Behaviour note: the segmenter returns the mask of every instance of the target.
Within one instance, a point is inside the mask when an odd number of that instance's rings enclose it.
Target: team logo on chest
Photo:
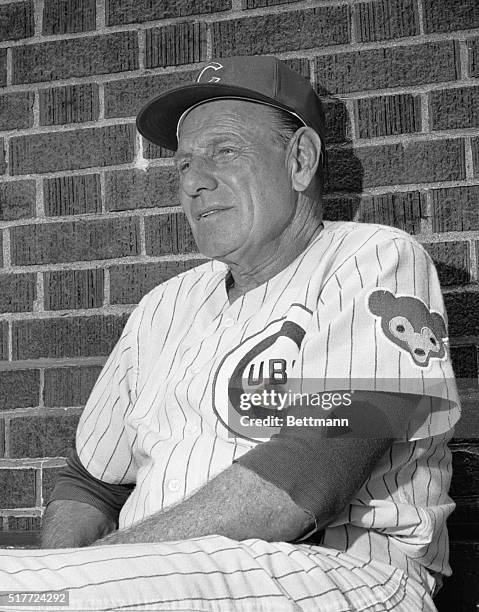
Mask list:
[[[263,330],[246,338],[223,358],[214,376],[212,392],[213,408],[216,415],[225,427],[236,436],[248,438],[239,424],[240,417],[246,414],[250,417],[263,418],[269,414],[274,414],[283,408],[279,396],[285,393],[291,373],[296,361],[305,332],[305,328],[311,317],[311,312],[301,305],[295,303],[289,310],[287,316],[271,322]],[[245,407],[244,397],[256,397],[263,392],[263,402]]]

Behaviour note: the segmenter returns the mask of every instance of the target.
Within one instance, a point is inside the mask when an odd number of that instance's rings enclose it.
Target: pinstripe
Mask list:
[[[372,378],[375,389],[391,378],[391,390],[423,393],[429,378],[444,379],[447,397],[456,400],[449,359],[433,361],[430,369],[416,367],[405,351],[386,338],[380,319],[367,310],[367,296],[375,287],[416,296],[436,312],[444,312],[431,263],[420,246],[398,230],[351,223],[328,223],[315,241],[283,272],[229,304],[227,287],[231,274],[222,263],[210,262],[165,283],[142,300],[116,350],[101,375],[84,414],[77,445],[105,478],[114,473],[137,483],[121,514],[119,524],[123,527],[178,502],[253,446],[228,431],[213,410],[214,402],[225,401],[215,391],[223,379],[217,374],[241,354],[241,346],[253,346],[255,338],[265,339],[271,325],[293,319],[293,313],[314,304],[310,320],[299,318],[308,329],[297,353],[288,354],[288,376],[302,380],[318,378],[318,386],[332,379]],[[374,559],[387,564],[403,563],[406,571],[416,566],[407,559],[420,558],[425,567],[448,572],[444,539],[446,518],[451,508],[449,497],[437,494],[450,471],[450,458],[445,449],[445,441],[434,437],[442,418],[431,413],[417,442],[394,444],[347,507],[337,527],[325,529],[324,543],[338,549],[337,555],[328,554],[328,563],[337,558],[338,573],[325,566],[321,571],[330,577],[355,567],[338,550],[351,551],[357,567],[369,567]],[[358,610],[382,594],[381,579],[376,589],[345,578],[339,589],[321,584],[300,595],[300,600],[341,601],[342,593],[357,593]],[[313,569],[295,567],[293,553],[290,564],[270,575],[282,583],[283,598],[289,596],[288,586],[300,575],[314,577]],[[388,609],[400,608],[401,591],[387,599]],[[443,504],[437,513],[428,509],[430,526],[425,525],[426,515],[417,508]],[[432,545],[423,545],[417,535],[427,528]],[[179,481],[178,489],[168,489],[170,477]],[[319,560],[323,554],[311,547],[311,559]],[[250,596],[232,589],[230,599]],[[450,428],[458,416],[452,410],[448,414]],[[156,576],[167,576],[169,570],[159,566]],[[199,427],[194,434],[185,430],[191,423]],[[280,554],[272,553],[271,562],[282,559]],[[118,393],[109,391],[109,385],[118,386]],[[433,471],[436,467],[440,474],[437,481]],[[190,574],[187,560],[183,572]],[[412,423],[410,436],[417,434]],[[300,543],[294,550],[306,550]],[[126,440],[131,439],[128,455]]]

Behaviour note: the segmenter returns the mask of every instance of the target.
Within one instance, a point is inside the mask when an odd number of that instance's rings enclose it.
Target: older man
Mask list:
[[[82,609],[227,610],[434,610],[431,596],[441,574],[448,574],[446,518],[454,507],[447,493],[450,477],[450,455],[446,446],[459,413],[448,348],[444,308],[435,270],[425,251],[405,233],[391,228],[350,223],[323,223],[321,201],[324,154],[324,118],[320,102],[308,82],[273,57],[239,57],[210,62],[201,72],[197,82],[162,94],[141,110],[137,127],[146,138],[176,151],[181,201],[200,251],[213,260],[172,279],[149,292],[132,314],[89,399],[78,428],[76,444],[46,511],[43,546],[68,550],[15,552],[6,557],[7,574],[0,573],[3,590],[68,589],[71,605]]]

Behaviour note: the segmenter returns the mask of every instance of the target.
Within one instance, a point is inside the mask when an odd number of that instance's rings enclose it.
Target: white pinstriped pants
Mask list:
[[[392,610],[397,612],[434,611],[435,607],[427,591],[401,570],[379,562],[362,560],[351,555],[323,547],[303,544],[269,543],[256,539],[239,542],[220,536],[209,536],[182,541],[151,544],[127,544],[71,549],[41,550],[0,550],[0,591],[44,591],[65,589],[69,591],[69,606],[2,606],[0,610],[75,610],[150,610],[228,612],[318,612],[381,612]]]

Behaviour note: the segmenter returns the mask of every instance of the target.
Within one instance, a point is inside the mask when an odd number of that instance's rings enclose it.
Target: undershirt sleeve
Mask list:
[[[75,449],[71,449],[67,458],[67,465],[60,470],[55,487],[47,503],[57,500],[70,500],[85,503],[95,507],[118,525],[118,518],[121,509],[134,488],[135,484],[110,484],[97,479],[90,474],[83,466]]]
[[[354,391],[351,405],[334,411],[331,417],[348,418],[350,427],[346,431],[339,428],[326,428],[314,426],[282,426],[278,434],[273,435],[270,440],[257,445],[234,462],[257,473],[260,477],[286,492],[293,501],[308,514],[316,519],[323,504],[325,491],[338,486],[339,481],[345,490],[351,490],[351,497],[357,490],[350,468],[359,453],[371,452],[375,440],[391,440],[402,438],[415,408],[423,397],[415,395],[394,393]],[[317,415],[317,408],[300,406],[287,411],[298,417]],[[334,452],[334,461],[330,460]]]

